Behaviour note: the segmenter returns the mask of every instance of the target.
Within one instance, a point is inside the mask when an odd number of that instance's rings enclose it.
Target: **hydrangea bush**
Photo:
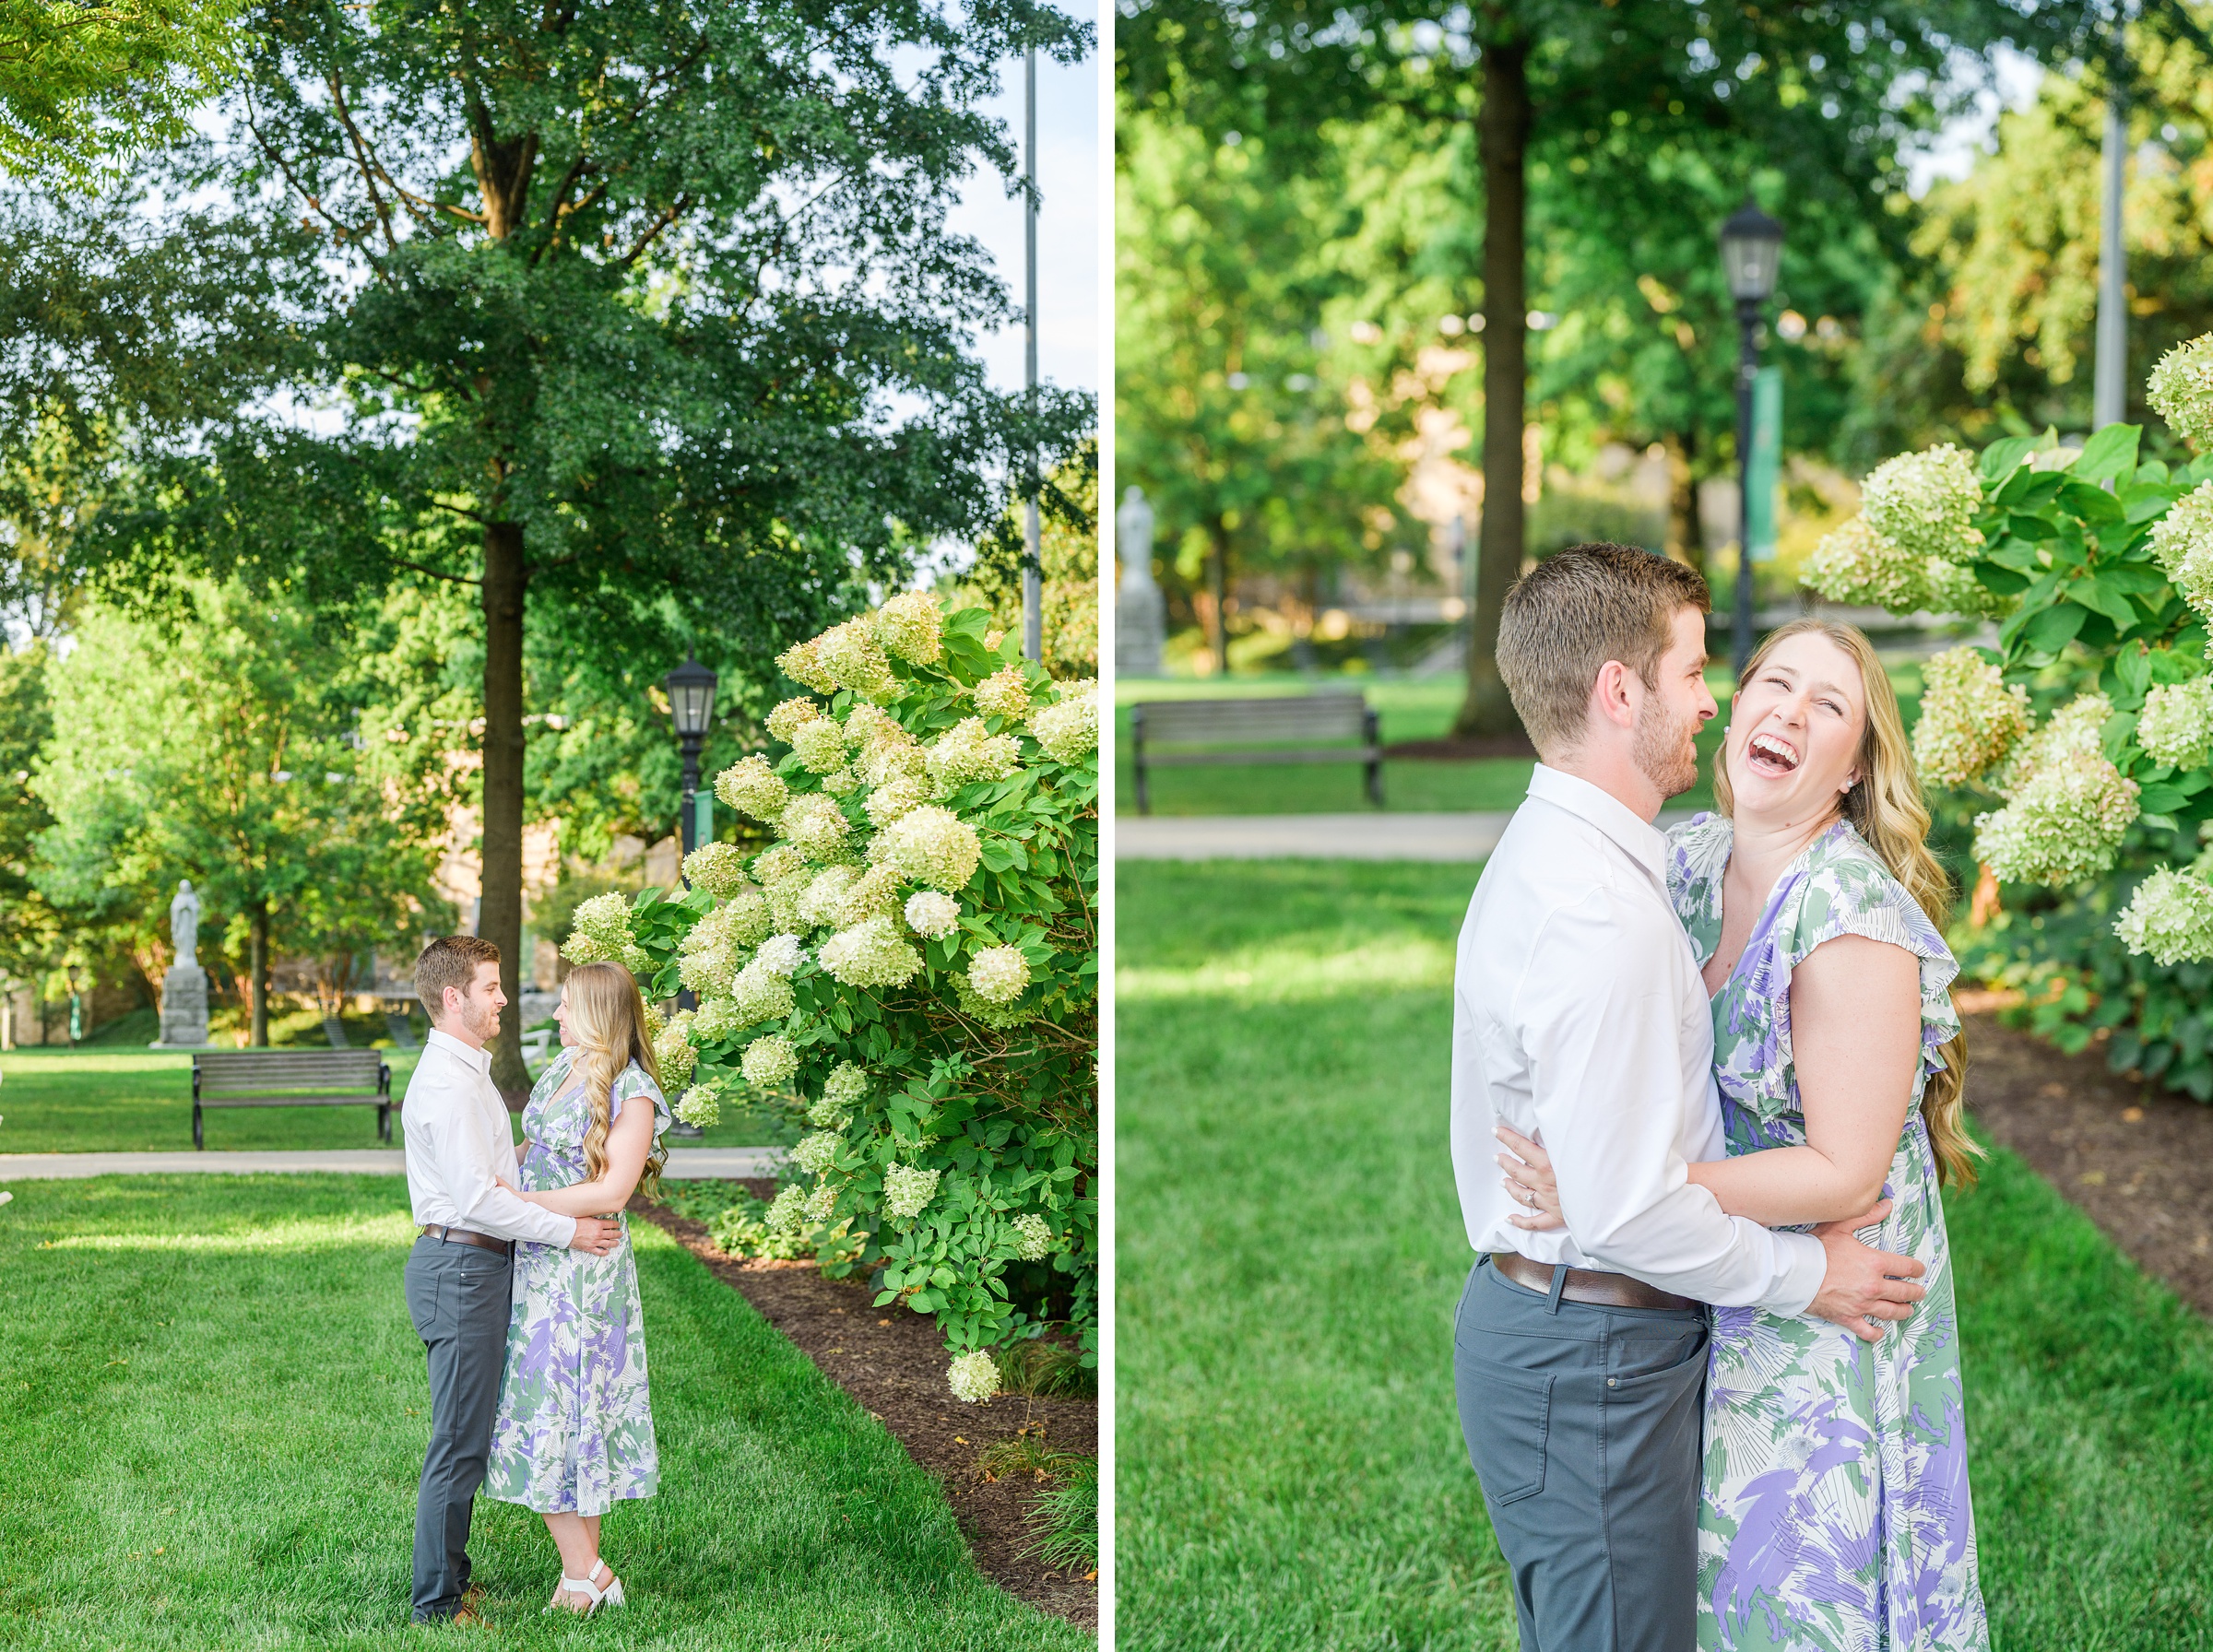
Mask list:
[[[953,1354],[948,1385],[962,1400],[985,1401],[1000,1387],[991,1348],[1064,1321],[1095,1363],[1098,711],[1094,682],[1057,683],[993,631],[980,608],[946,613],[930,595],[913,592],[787,651],[778,664],[807,693],[784,702],[766,721],[782,755],[754,754],[716,777],[716,796],[776,840],[759,854],[710,843],[684,861],[689,891],[601,897],[580,907],[565,951],[574,962],[615,958],[630,966],[654,1001],[691,989],[699,1007],[657,1021],[654,1044],[680,1116],[704,1126],[727,1101],[785,1106],[812,1127],[789,1155],[796,1174],[744,1234],[754,1245],[801,1238],[831,1274],[866,1273],[879,1303],[931,1316]]]
[[[1971,969],[2029,989],[2032,1022],[2075,1050],[2107,1030],[2111,1061],[2213,1101],[2213,857],[2200,854],[2213,814],[2213,335],[2174,349],[2151,373],[2148,398],[2176,439],[2172,458],[2144,457],[2141,428],[2112,424],[2070,451],[2053,434],[2001,440],[1974,456],[1947,445],[1888,460],[1867,478],[1860,514],[1826,540],[1809,565],[1810,583],[1834,599],[1997,620],[1995,646],[1952,649],[1928,661],[1913,747],[1926,780],[1947,789],[1985,875],[2001,884],[1997,913],[1959,937]]]

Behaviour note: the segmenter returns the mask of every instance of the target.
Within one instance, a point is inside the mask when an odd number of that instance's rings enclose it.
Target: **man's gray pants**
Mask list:
[[[407,1306],[427,1352],[432,1430],[418,1496],[413,1552],[412,1616],[418,1622],[451,1618],[470,1581],[467,1551],[475,1493],[485,1479],[503,1373],[511,1305],[512,1258],[477,1246],[419,1236],[405,1266]]]
[[[1484,1257],[1468,1278],[1456,1317],[1455,1379],[1463,1434],[1514,1588],[1522,1652],[1690,1652],[1696,1646],[1697,1528],[1701,1479],[1701,1411],[1710,1329],[1706,1309],[1628,1309],[1580,1304],[1530,1291],[1501,1277]]]

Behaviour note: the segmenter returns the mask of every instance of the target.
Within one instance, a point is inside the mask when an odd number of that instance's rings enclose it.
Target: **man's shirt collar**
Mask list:
[[[1561,808],[1592,824],[1619,846],[1650,873],[1663,891],[1666,887],[1666,838],[1654,824],[1644,820],[1606,791],[1580,778],[1540,763],[1533,769],[1528,795]]]

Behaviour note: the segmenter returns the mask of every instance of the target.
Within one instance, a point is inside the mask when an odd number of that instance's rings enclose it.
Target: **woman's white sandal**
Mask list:
[[[602,1605],[621,1606],[625,1601],[621,1580],[605,1566],[603,1560],[596,1560],[589,1575],[582,1580],[563,1576],[561,1581],[561,1590],[588,1598],[588,1604],[584,1607],[580,1615],[589,1616]],[[596,1586],[590,1578],[605,1571],[611,1581],[604,1589]],[[550,1603],[547,1610],[551,1611],[560,1602]],[[566,1607],[571,1611],[576,1611],[575,1607]]]

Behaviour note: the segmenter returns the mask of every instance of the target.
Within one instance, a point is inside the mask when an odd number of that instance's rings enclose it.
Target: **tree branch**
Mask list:
[[[387,560],[396,565],[425,575],[451,583],[480,587],[481,580],[446,573],[393,555],[386,551]]]

